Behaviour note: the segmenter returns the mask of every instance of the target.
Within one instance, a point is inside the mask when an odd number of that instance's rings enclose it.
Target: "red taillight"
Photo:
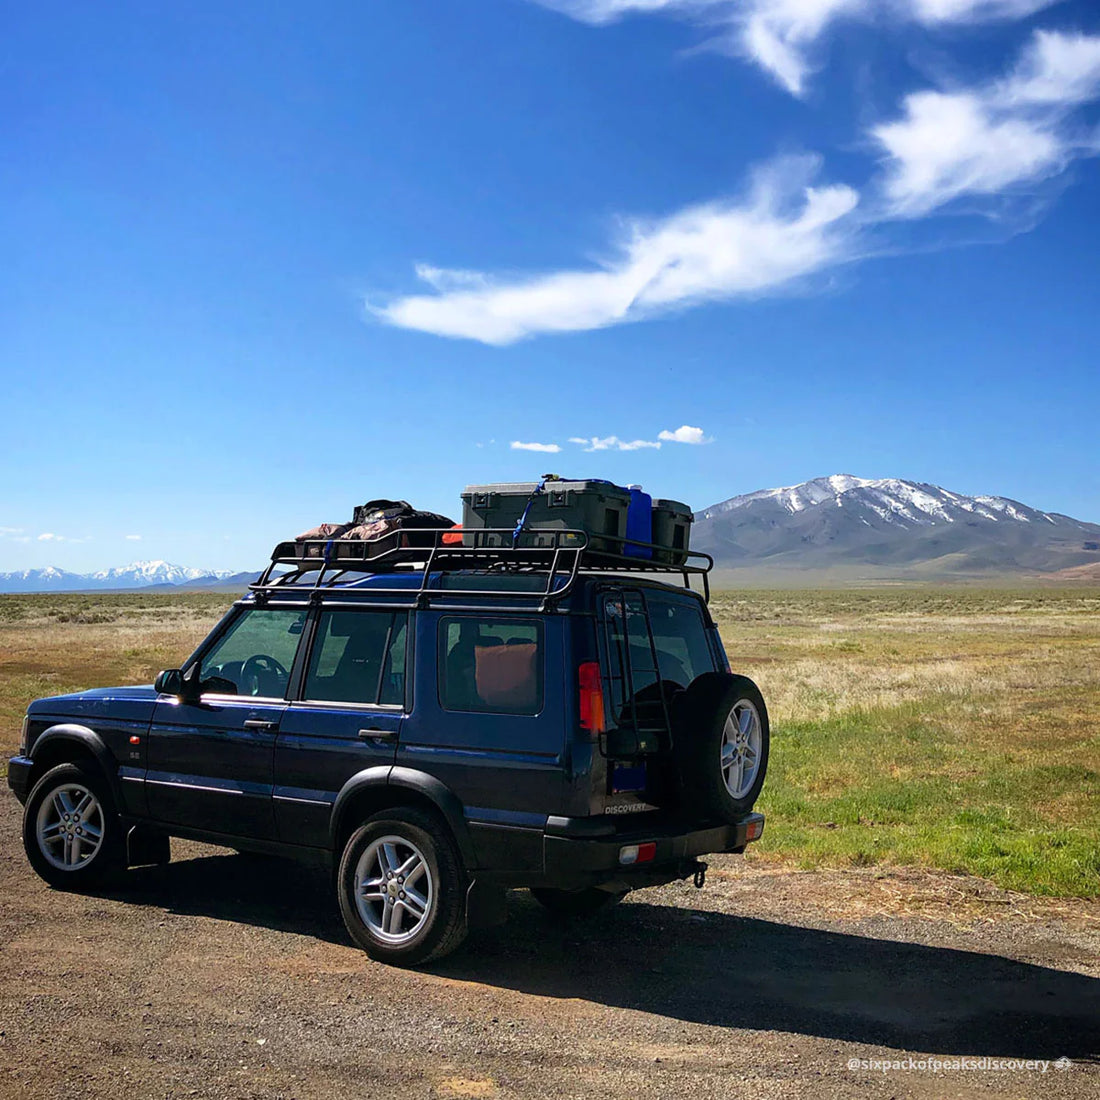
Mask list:
[[[578,670],[579,702],[580,724],[582,728],[596,734],[603,732],[605,727],[604,704],[601,670],[598,662],[582,662]]]

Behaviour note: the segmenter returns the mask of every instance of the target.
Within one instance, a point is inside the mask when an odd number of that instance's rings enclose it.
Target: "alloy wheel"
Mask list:
[[[354,881],[355,898],[359,916],[375,937],[388,944],[399,945],[409,942],[421,929],[431,913],[435,893],[431,871],[425,856],[417,846],[399,835],[387,835],[374,840],[363,853],[356,866]]]
[[[64,871],[73,871],[89,863],[102,847],[105,821],[101,804],[92,792],[78,783],[65,783],[54,789],[40,804],[36,821],[36,837],[41,854],[54,868]]]

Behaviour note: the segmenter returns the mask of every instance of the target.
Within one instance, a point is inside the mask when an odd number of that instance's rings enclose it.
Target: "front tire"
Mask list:
[[[29,861],[38,875],[55,888],[78,891],[98,886],[125,867],[125,840],[122,825],[109,787],[101,772],[89,763],[75,762],[62,764],[49,770],[34,787],[26,803],[23,819],[23,843]]]
[[[377,812],[348,838],[340,863],[337,880],[340,909],[350,936],[374,959],[397,966],[416,966],[453,952],[466,936],[465,897],[468,883],[460,856],[446,826],[433,815],[414,808],[398,808]]]

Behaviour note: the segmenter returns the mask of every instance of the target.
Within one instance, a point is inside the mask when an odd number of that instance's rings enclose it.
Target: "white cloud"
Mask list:
[[[367,306],[384,323],[443,336],[503,346],[539,334],[585,331],[640,320],[705,302],[777,295],[808,277],[869,253],[866,231],[889,222],[926,217],[966,196],[968,212],[1004,213],[1005,203],[1066,168],[1074,158],[1100,153],[1100,131],[1074,132],[1069,116],[1076,107],[1100,96],[1100,35],[1036,31],[1011,70],[1001,78],[970,87],[920,90],[903,98],[897,116],[870,128],[867,135],[880,152],[881,169],[866,188],[867,200],[846,184],[815,184],[819,157],[780,157],[755,172],[744,196],[691,206],[660,219],[629,221],[602,261],[589,268],[507,275],[418,264],[416,274],[431,290]],[[923,22],[1015,15],[1042,5],[1027,0],[897,0]],[[718,5],[632,0],[578,0],[551,4],[589,22],[604,22],[628,11],[695,10]],[[685,426],[651,441],[575,437],[570,442],[595,450],[638,449],[672,440]],[[810,13],[834,9],[842,0],[789,0],[789,10]],[[513,449],[548,450],[557,444],[515,444]],[[777,0],[761,4],[755,6],[786,10]]]
[[[451,287],[435,294],[404,297],[370,310],[385,322],[410,329],[504,345],[538,333],[582,331],[635,320],[699,302],[771,294],[793,281],[848,258],[853,231],[845,221],[858,202],[857,192],[844,185],[810,186],[819,161],[812,157],[788,157],[773,162],[755,173],[749,193],[741,199],[718,201],[688,208],[653,223],[634,222],[612,258],[595,270],[560,271],[525,277],[497,278],[479,274],[476,287],[471,272],[462,272],[461,286],[450,282],[433,267],[432,286]]]
[[[571,437],[568,442],[584,446],[586,451],[591,452],[610,450],[627,451],[634,451],[644,449],[661,449],[661,442],[637,439],[633,440],[624,440],[614,435],[606,437],[600,437],[596,436],[591,438]]]
[[[712,35],[711,43],[725,52],[744,55],[773,76],[787,90],[795,95],[803,94],[808,76],[814,71],[813,48],[831,24],[844,18],[871,21],[915,22],[925,26],[974,23],[1021,18],[1050,5],[1056,0],[533,0],[543,6],[596,26],[606,24],[628,15],[661,14],[705,27]]]
[[[143,537],[139,534],[128,534],[124,536],[126,540],[131,541],[141,541]]]
[[[992,98],[1003,107],[1048,106],[1071,106],[1095,99],[1100,88],[1100,37],[1039,30],[1025,49],[1014,72],[1006,79],[993,86]]]
[[[696,445],[700,445],[712,442],[710,438],[706,437],[702,428],[683,425],[674,431],[662,430],[657,437],[662,441]]]
[[[872,128],[871,136],[886,155],[884,188],[890,216],[921,217],[963,195],[998,195],[1022,185],[1034,184],[1061,171],[1073,157],[1097,152],[1095,139],[1082,141],[1069,132],[1063,122],[1070,109],[1100,93],[1100,38],[1040,31],[1034,37],[1009,77],[983,86],[953,91],[922,91],[905,97],[902,118]]]
[[[511,441],[510,448],[514,450],[528,451],[546,453],[559,453],[562,449],[559,444],[551,443],[529,442]]]
[[[415,269],[417,277],[441,292],[483,286],[485,282],[483,275],[475,271],[453,270],[443,269],[426,264],[418,264]]]
[[[809,48],[817,41],[828,24],[841,16],[857,14],[869,7],[867,0],[758,0],[745,6],[747,12],[737,20],[740,24],[738,34],[741,50],[768,72],[790,93],[797,96],[804,93],[806,80],[813,68],[808,55]]]
[[[24,528],[10,527],[0,527],[0,538],[22,535],[24,532]]]
[[[1023,18],[1053,4],[1058,0],[909,0],[895,6],[910,9],[913,18],[918,22],[927,25],[992,21]]]
[[[962,194],[996,194],[1017,181],[1034,179],[1057,170],[1063,162],[1062,145],[1053,135],[1031,121],[1011,118],[995,119],[981,98],[967,93],[920,92],[906,97],[903,119],[877,128],[872,133],[889,156],[886,192],[895,213],[906,216],[924,215]]]
[[[91,541],[90,537],[86,536],[81,538],[61,535],[51,532],[43,532],[37,536],[36,541],[47,542],[54,542],[81,543]]]

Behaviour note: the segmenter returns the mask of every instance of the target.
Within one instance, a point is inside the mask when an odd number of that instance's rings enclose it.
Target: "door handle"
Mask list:
[[[243,723],[244,729],[271,731],[277,730],[279,722],[259,719],[246,719]]]
[[[389,729],[378,727],[369,727],[358,731],[358,738],[366,740],[391,740],[395,738],[397,733],[396,729]]]

